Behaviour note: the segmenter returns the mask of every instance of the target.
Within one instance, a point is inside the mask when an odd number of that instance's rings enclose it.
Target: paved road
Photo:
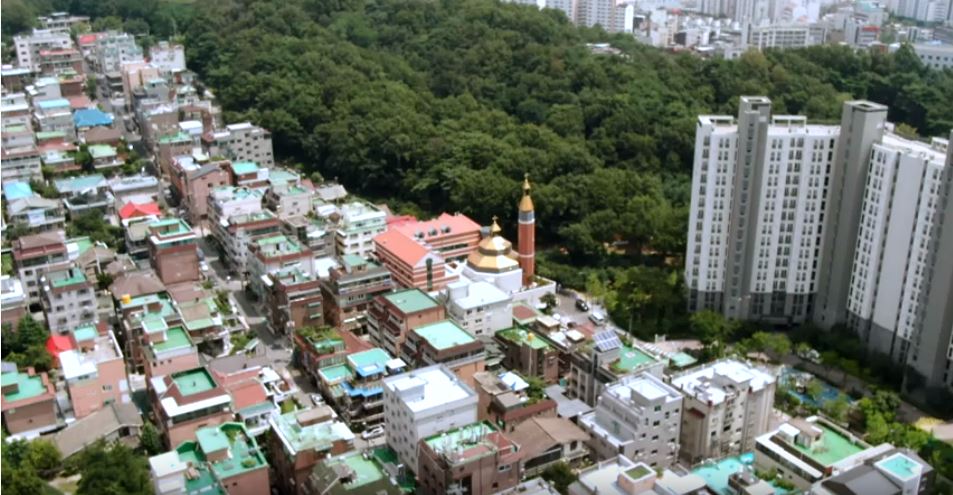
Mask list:
[[[266,356],[276,369],[285,369],[291,361],[291,348],[290,341],[283,337],[277,337],[268,330],[263,312],[258,305],[243,288],[241,278],[233,277],[225,267],[218,256],[217,250],[212,247],[206,238],[202,238],[200,245],[205,255],[205,260],[211,269],[207,274],[213,282],[214,288],[218,290],[224,289],[231,293],[238,307],[238,311],[243,315],[250,329],[256,333],[260,341],[260,346]]]

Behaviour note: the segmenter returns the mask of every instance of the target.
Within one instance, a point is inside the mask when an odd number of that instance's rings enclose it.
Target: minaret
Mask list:
[[[518,258],[519,264],[523,272],[523,287],[529,287],[534,279],[535,271],[535,229],[534,206],[530,194],[531,187],[528,178],[528,174],[524,174],[523,194],[518,206]]]

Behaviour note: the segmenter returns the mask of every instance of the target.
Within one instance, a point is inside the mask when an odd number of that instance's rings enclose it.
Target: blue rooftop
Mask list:
[[[60,98],[61,99],[55,99],[38,102],[36,105],[40,108],[44,110],[52,109],[62,107],[70,108],[70,104],[68,100]]]
[[[54,180],[54,187],[61,193],[66,194],[70,194],[82,192],[83,190],[101,187],[105,185],[105,177],[101,174],[93,174],[91,175],[79,176],[71,178],[65,179]]]
[[[6,197],[7,201],[12,201],[18,199],[26,198],[34,196],[34,193],[29,183],[23,182],[11,182],[3,185],[3,192]]]
[[[88,108],[86,109],[75,110],[73,117],[75,124],[78,127],[110,126],[113,122],[113,116],[94,108]]]

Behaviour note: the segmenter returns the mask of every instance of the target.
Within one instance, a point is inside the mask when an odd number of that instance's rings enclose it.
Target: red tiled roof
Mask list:
[[[345,344],[345,351],[347,354],[351,354],[372,349],[374,346],[355,335],[349,331],[342,331],[340,333]]]
[[[98,38],[99,34],[97,33],[93,33],[89,34],[85,34],[78,36],[78,45],[87,45],[95,43]]]
[[[374,240],[377,245],[378,249],[384,248],[410,267],[414,267],[429,253],[429,249],[423,246],[404,233],[394,230],[389,230],[377,236]]]
[[[415,216],[409,215],[396,215],[392,216],[389,216],[386,220],[389,229],[398,226],[410,223],[417,223],[418,221]]]
[[[268,400],[266,393],[262,385],[257,380],[253,379],[240,382],[227,386],[228,391],[231,396],[236,410],[240,410],[247,407],[261,403]]]
[[[120,209],[119,214],[120,218],[124,220],[126,219],[152,215],[159,215],[160,211],[159,206],[154,202],[139,204],[132,202],[127,203]]]
[[[70,104],[71,110],[84,109],[94,106],[88,96],[84,95],[77,95],[75,96],[71,96],[67,98]]]
[[[58,360],[59,355],[63,352],[74,349],[72,339],[67,335],[58,335],[54,334],[49,337],[46,343],[46,348],[51,355],[56,360]]]
[[[465,215],[460,213],[454,214],[442,213],[439,217],[425,221],[409,222],[395,225],[390,227],[412,237],[416,232],[421,232],[425,234],[434,229],[443,234],[442,230],[445,226],[450,228],[449,234],[458,234],[466,232],[479,232],[480,225]]]
[[[512,306],[512,314],[514,319],[521,320],[525,320],[536,317],[539,314],[532,308],[521,304],[517,304]]]

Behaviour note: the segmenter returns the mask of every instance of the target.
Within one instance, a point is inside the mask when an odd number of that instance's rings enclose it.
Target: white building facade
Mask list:
[[[938,231],[941,186],[949,142],[935,137],[929,145],[886,133],[880,142],[874,144],[869,163],[868,180],[861,209],[861,216],[848,299],[848,323],[858,334],[865,336],[870,347],[890,356],[897,362],[905,362],[917,329],[921,327],[920,297],[932,273],[929,254],[933,234]]]
[[[271,133],[267,130],[247,122],[228,125],[225,129],[213,132],[213,141],[210,151],[211,156],[221,154],[226,156],[234,162],[240,162],[249,161],[254,162],[266,168],[274,167],[274,158]]]
[[[816,287],[814,283],[822,239],[822,220],[827,210],[828,183],[826,179],[831,170],[838,131],[836,126],[809,125],[803,116],[771,116],[771,103],[767,98],[742,97],[738,120],[727,116],[700,116],[697,129],[685,278],[690,292],[689,308],[693,310],[709,309],[720,310],[730,318],[790,321],[800,322],[810,318]]]
[[[388,445],[396,452],[401,463],[407,468],[416,472],[419,440],[446,431],[473,423],[477,420],[477,394],[444,365],[440,364],[385,378],[383,382],[384,394],[384,413]]]
[[[589,445],[599,459],[610,459],[620,454],[632,460],[644,462],[655,468],[666,468],[677,461],[681,420],[682,397],[681,393],[652,374],[643,373],[626,377],[605,389],[598,399],[595,410],[581,417],[578,424],[591,436]]]
[[[767,432],[776,388],[776,379],[773,373],[746,363],[728,359],[705,365],[670,378],[670,384],[681,392],[684,397],[680,441],[680,457],[692,464],[707,458],[717,458],[751,451],[754,447],[756,437]]]

